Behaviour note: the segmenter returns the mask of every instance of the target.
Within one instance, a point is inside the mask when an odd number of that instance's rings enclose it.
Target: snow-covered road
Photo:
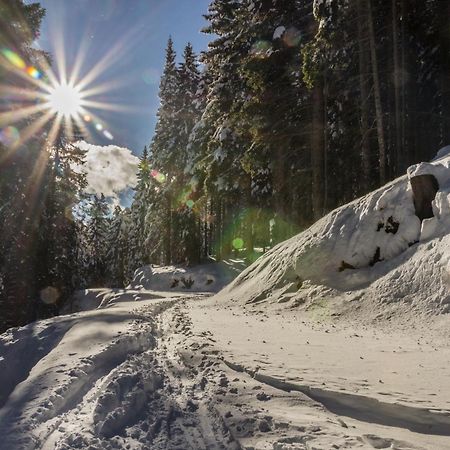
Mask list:
[[[59,317],[11,330],[0,337],[0,450],[44,449],[272,449],[276,450],[349,448],[450,449],[450,389],[447,382],[450,374],[450,347],[398,332],[387,335],[369,327],[362,329],[328,321],[312,320],[287,310],[272,314],[199,296],[141,296],[142,300],[120,302],[129,299],[126,291],[106,308]]]

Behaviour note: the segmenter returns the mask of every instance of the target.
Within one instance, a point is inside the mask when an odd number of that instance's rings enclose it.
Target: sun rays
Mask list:
[[[62,133],[68,138],[95,140],[96,135],[112,141],[114,138],[107,125],[100,117],[102,111],[111,111],[128,112],[131,108],[107,100],[107,95],[122,84],[121,80],[114,79],[99,82],[98,77],[114,64],[125,50],[124,41],[112,46],[109,52],[95,64],[83,73],[83,69],[87,55],[87,44],[82,42],[69,72],[63,43],[58,43],[55,48],[55,68],[51,67],[44,57],[33,65],[27,58],[8,48],[0,48],[0,67],[6,75],[5,80],[0,86],[0,140],[8,150],[8,154],[23,145],[30,139],[42,132],[47,133],[47,145],[51,148]]]

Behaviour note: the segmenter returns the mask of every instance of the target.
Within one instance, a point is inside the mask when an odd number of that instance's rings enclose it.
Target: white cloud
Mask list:
[[[138,169],[139,159],[129,149],[113,145],[101,146],[95,145],[82,141],[77,144],[81,149],[86,151],[86,161],[83,166],[83,170],[86,174],[88,186],[85,191],[90,194],[103,194],[107,197],[111,197],[112,203],[119,204],[119,194],[136,185],[137,181],[136,173]]]

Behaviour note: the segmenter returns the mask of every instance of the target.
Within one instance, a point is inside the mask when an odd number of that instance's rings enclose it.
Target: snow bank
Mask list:
[[[0,336],[0,434],[2,438],[0,449],[75,448],[113,448],[108,446],[90,447],[85,438],[91,436],[93,427],[97,436],[114,436],[122,433],[123,429],[138,416],[146,403],[147,397],[157,389],[161,382],[161,378],[152,362],[150,354],[155,346],[155,316],[170,305],[170,301],[140,303],[140,309],[124,304],[105,310],[98,310],[57,317],[18,328],[12,328]],[[56,446],[56,441],[61,441],[61,445]]]
[[[189,292],[196,293],[217,293],[247,267],[243,259],[230,259],[219,262],[213,262],[189,268],[178,266],[145,266],[136,270],[132,281],[126,289],[117,288],[113,289],[104,288],[80,290],[75,293],[67,304],[61,309],[60,314],[68,314],[83,311],[88,311],[99,308],[108,308],[118,303],[163,299],[170,297],[177,297]]]
[[[305,291],[328,296],[346,291],[371,290],[385,301],[396,301],[400,299],[421,305],[427,310],[437,312],[450,312],[450,292],[448,284],[448,265],[450,254],[450,166],[449,146],[439,152],[437,158],[431,163],[422,163],[409,168],[406,175],[363,197],[333,211],[305,231],[273,248],[246,270],[221,292],[221,297],[237,300],[248,303],[265,300],[276,301],[288,301],[305,295]],[[432,174],[438,182],[439,188],[432,205],[434,217],[421,221],[416,215],[410,179],[415,176]]]
[[[61,309],[60,314],[68,314],[76,312],[87,311],[99,308],[108,308],[118,303],[162,299],[168,297],[164,293],[160,293],[152,291],[132,290],[122,289],[116,288],[112,289],[104,288],[98,289],[87,289],[76,291],[69,302]]]
[[[126,289],[140,289],[156,291],[195,292],[217,292],[233,280],[236,276],[245,266],[244,261],[236,259],[237,260],[229,260],[217,263],[211,263],[200,265],[193,267],[171,266],[145,266],[136,270],[132,281]]]

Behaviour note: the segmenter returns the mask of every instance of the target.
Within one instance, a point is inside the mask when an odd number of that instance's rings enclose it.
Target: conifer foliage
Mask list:
[[[208,255],[223,258],[237,252],[252,260],[255,249],[262,251],[301,230],[330,210],[403,173],[407,166],[417,161],[430,159],[435,149],[449,142],[448,61],[449,35],[447,31],[448,3],[437,1],[326,0],[212,0],[205,18],[208,24],[203,31],[212,37],[207,50],[200,55],[200,67],[190,44],[186,46],[181,64],[177,65],[172,39],[168,42],[165,66],[160,88],[161,103],[154,137],[150,145],[148,160],[150,172],[144,191],[138,186],[135,203],[145,210],[143,232],[144,261],[158,263],[193,263]]]

